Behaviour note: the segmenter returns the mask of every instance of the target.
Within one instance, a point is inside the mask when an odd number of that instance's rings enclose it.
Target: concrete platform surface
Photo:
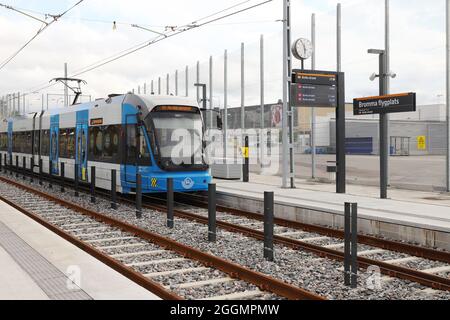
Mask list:
[[[344,202],[358,202],[358,211],[360,218],[374,219],[399,224],[441,231],[450,233],[450,209],[445,201],[422,201],[413,202],[405,197],[401,200],[388,199],[384,200],[376,198],[372,188],[371,192],[366,195],[356,195],[356,193],[339,194],[332,192],[335,187],[321,184],[298,180],[295,189],[282,189],[280,177],[251,175],[250,183],[243,183],[239,181],[221,180],[216,180],[217,186],[217,191],[232,194],[237,196],[263,199],[264,191],[274,191],[276,203],[283,203],[320,211],[327,211],[338,214],[343,214]],[[413,194],[422,193],[414,191],[407,191]],[[361,190],[365,187],[356,187]]]
[[[66,241],[18,211],[4,203],[0,201],[0,222],[8,234],[6,240],[8,245],[7,249],[0,245],[0,299],[6,300],[27,300],[31,299],[44,300],[59,298],[64,298],[63,294],[54,296],[47,294],[51,288],[55,293],[67,291],[66,285],[69,275],[73,275],[74,270],[80,272],[80,286],[72,289],[80,291],[81,297],[97,300],[160,300],[157,296],[146,290],[70,243]],[[42,261],[48,262],[47,266],[36,267],[45,270],[37,270],[38,275],[26,271],[33,270],[33,261],[24,256],[25,252],[38,254]],[[52,267],[64,277],[64,282],[42,277],[46,273],[52,272]],[[18,246],[20,252],[7,253],[22,240],[29,248],[25,251]],[[20,264],[21,258],[25,263]],[[58,284],[62,288],[57,288]]]

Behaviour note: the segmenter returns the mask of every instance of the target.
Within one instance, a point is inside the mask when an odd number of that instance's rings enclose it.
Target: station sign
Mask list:
[[[336,108],[338,105],[338,96],[339,92],[338,83],[338,73],[326,71],[306,70],[293,70],[292,77],[292,84],[290,90],[292,105],[298,107],[313,107]]]
[[[385,114],[391,113],[412,112],[416,112],[416,93],[403,93],[401,94],[395,94],[383,96],[379,96],[362,98],[354,99],[353,105],[354,105],[354,116],[362,115]]]

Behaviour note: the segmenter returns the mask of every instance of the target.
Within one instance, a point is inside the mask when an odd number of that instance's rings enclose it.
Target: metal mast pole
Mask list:
[[[67,107],[69,106],[69,101],[68,92],[67,81],[64,81],[65,86],[64,87],[64,106]],[[68,76],[68,72],[67,63],[64,63],[64,77],[67,78]]]
[[[213,111],[213,58],[214,57],[210,56],[209,63],[209,98],[210,118],[210,127],[212,130],[213,126],[213,114],[212,109]]]
[[[244,144],[245,128],[245,47],[244,43],[241,43],[241,131],[242,145]]]
[[[380,181],[381,193],[380,195],[381,199],[387,199],[388,173],[387,169],[388,167],[388,155],[389,157],[388,148],[389,150],[388,141],[388,118],[386,114],[381,114],[380,117]],[[388,72],[386,68],[386,53],[384,52],[379,55],[380,62],[379,60],[380,68],[379,69],[380,88],[379,88],[381,97],[382,96],[387,94],[387,84],[386,79],[388,78],[387,74]]]
[[[224,57],[224,111],[223,132],[223,140],[224,146],[223,144],[224,159],[227,159],[227,142],[228,116],[227,104],[228,102],[228,73],[227,75],[228,69],[228,55],[227,50],[225,50]]]
[[[446,117],[447,137],[447,141],[446,148],[447,146],[446,165],[446,176],[447,192],[450,192],[450,0],[446,0],[446,96],[447,112]]]
[[[178,70],[176,70],[175,73],[175,96],[178,96]]]
[[[261,155],[260,158],[261,167],[263,167],[264,150],[265,142],[263,138],[264,137],[265,119],[265,104],[264,97],[265,93],[264,80],[264,37],[265,36],[261,35],[260,40],[260,94],[261,116],[261,122],[260,145],[260,151]]]
[[[166,76],[166,95],[169,95],[170,93],[170,76],[168,73]]]
[[[200,83],[200,63],[201,62],[197,61],[196,68],[196,83]],[[198,85],[196,88],[197,101],[201,100],[200,99],[200,88]]]
[[[289,96],[291,81],[291,56],[290,15],[290,0],[283,0],[283,106],[282,129],[282,147],[283,151],[282,156],[283,171],[282,188],[289,188],[288,183],[290,179],[290,188],[295,188],[293,141],[293,119],[290,105]]]
[[[342,71],[341,60],[341,31],[342,27],[341,20],[341,3],[338,3],[337,6],[337,71],[340,72]]]
[[[189,95],[189,66],[186,66],[185,71],[185,94],[187,98]]]
[[[312,170],[311,174],[313,179],[317,178],[316,177],[316,136],[315,138],[316,132],[316,109],[312,106],[311,115],[311,144]],[[311,69],[315,71],[316,65],[316,29],[315,14],[312,14],[311,21],[311,38],[313,49],[311,60]]]
[[[386,75],[391,72],[390,67],[390,0],[385,0],[385,64],[386,74],[385,81],[385,94],[390,94],[390,76]],[[390,119],[390,115],[386,113],[386,124],[385,122],[386,128],[387,141],[385,148],[388,150],[384,151],[387,153],[386,171],[387,183],[388,186],[390,183],[389,165],[390,153],[390,135],[389,133],[390,129],[390,125],[389,121]]]

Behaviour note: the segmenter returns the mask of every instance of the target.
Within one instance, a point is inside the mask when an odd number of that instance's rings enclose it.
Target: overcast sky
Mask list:
[[[95,98],[104,97],[110,93],[123,93],[162,76],[165,89],[165,74],[171,73],[170,92],[174,92],[174,71],[179,69],[180,93],[184,94],[184,70],[186,65],[190,65],[190,84],[194,83],[195,61],[201,61],[201,82],[208,81],[208,56],[213,55],[214,67],[214,86],[213,100],[215,105],[223,106],[223,51],[229,49],[229,106],[238,106],[240,91],[240,42],[246,43],[246,104],[256,104],[259,100],[259,38],[262,33],[265,37],[266,103],[275,102],[281,95],[281,38],[282,0],[275,1],[252,10],[160,42],[136,53],[80,76],[87,81],[84,92]],[[64,61],[69,64],[69,76],[94,63],[155,37],[152,33],[130,26],[136,24],[161,32],[168,26],[186,25],[210,14],[244,1],[238,0],[208,1],[204,0],[176,0],[154,1],[130,0],[85,0],[82,4],[47,29],[22,52],[0,71],[0,95],[15,92],[31,92],[44,86],[54,77],[62,76]],[[392,92],[415,91],[421,104],[444,103],[445,85],[445,1],[391,0],[391,69],[399,75],[391,82]],[[346,98],[349,102],[355,97],[377,94],[378,83],[369,81],[369,75],[377,70],[377,57],[366,54],[368,48],[384,48],[384,0],[342,0],[343,24],[343,69],[346,73]],[[292,0],[293,38],[304,37],[310,38],[310,19],[312,12],[317,14],[317,69],[336,70],[336,0]],[[41,23],[0,6],[1,61],[7,59],[39,29]],[[43,13],[58,14],[74,4],[77,0],[0,0],[0,3],[23,9],[39,18],[44,18]],[[62,93],[62,86],[58,85],[28,96],[33,109],[40,104],[41,93]],[[251,0],[232,11],[260,2]],[[113,21],[116,21],[117,29],[113,31]],[[190,94],[194,93],[193,87],[189,86]]]

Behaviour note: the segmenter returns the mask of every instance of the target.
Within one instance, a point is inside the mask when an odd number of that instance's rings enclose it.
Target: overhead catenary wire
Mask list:
[[[15,11],[19,12],[35,19],[42,22],[44,25],[40,27],[36,34],[22,46],[14,53],[6,59],[0,64],[0,70],[2,69],[8,64],[16,57],[34,40],[49,27],[55,22],[76,7],[81,4],[84,0],[80,0],[62,13],[58,15],[48,15],[49,18],[50,16],[53,20],[47,23],[47,22],[41,20],[24,13],[9,6],[3,5],[2,6]]]
[[[91,71],[113,62],[115,61],[163,40],[191,30],[197,28],[205,26],[224,19],[266,4],[274,0],[267,0],[251,6],[229,13],[194,26],[187,25],[178,28],[182,29],[167,32],[164,38],[162,35],[150,40],[145,41],[130,48],[120,51],[120,52],[98,61],[87,66],[74,71],[71,77],[75,77]],[[56,84],[43,83],[42,86],[39,85],[29,90],[29,93],[35,93],[52,87]],[[222,13],[243,4],[249,1],[245,1],[214,13],[208,16],[210,17],[215,16],[219,13]],[[201,21],[205,19],[205,17],[201,18],[194,21]]]
[[[91,71],[118,60],[145,48],[161,41],[178,35],[194,29],[199,28],[217,21],[222,20],[231,16],[250,10],[268,3],[274,0],[267,0],[251,6],[238,10],[216,18],[207,21],[199,24],[194,25],[190,25],[184,26],[172,32],[168,32],[164,37],[160,36],[157,37],[140,45],[134,47],[130,50],[115,57],[86,69],[71,76],[78,76]]]

